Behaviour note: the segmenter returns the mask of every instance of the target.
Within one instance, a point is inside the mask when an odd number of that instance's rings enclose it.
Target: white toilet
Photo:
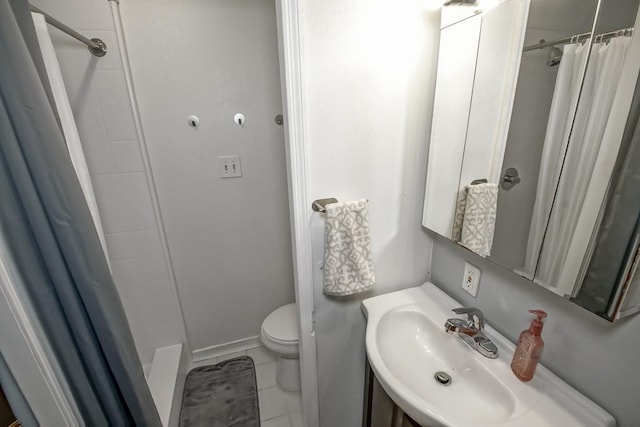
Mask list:
[[[276,378],[278,386],[283,390],[292,392],[300,391],[300,378],[298,320],[295,303],[291,303],[278,308],[266,317],[262,324],[261,331],[261,339],[263,344],[277,355],[277,371]]]

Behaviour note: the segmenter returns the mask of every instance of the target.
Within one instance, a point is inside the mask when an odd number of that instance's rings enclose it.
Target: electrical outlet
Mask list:
[[[480,279],[481,273],[480,269],[468,263],[465,263],[464,270],[463,280],[462,285],[462,289],[474,297],[477,297],[478,288]]]
[[[239,155],[232,155],[230,156],[222,156],[218,157],[218,161],[219,173],[220,178],[225,178],[242,177],[242,171],[240,157]]]

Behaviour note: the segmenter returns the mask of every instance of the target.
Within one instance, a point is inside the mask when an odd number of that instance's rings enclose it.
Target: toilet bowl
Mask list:
[[[277,355],[277,369],[276,378],[278,386],[285,391],[300,391],[300,377],[298,323],[295,302],[278,308],[268,315],[262,323],[261,332],[261,340],[263,344]]]

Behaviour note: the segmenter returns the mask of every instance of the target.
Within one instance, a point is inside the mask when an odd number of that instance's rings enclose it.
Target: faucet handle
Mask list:
[[[457,314],[466,314],[468,319],[469,325],[474,327],[479,330],[483,329],[485,325],[485,321],[483,313],[478,308],[472,307],[459,307],[451,310]]]

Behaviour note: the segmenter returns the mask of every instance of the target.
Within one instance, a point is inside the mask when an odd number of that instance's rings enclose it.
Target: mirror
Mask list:
[[[640,275],[638,268],[640,237],[640,129],[640,81],[637,73],[621,76],[621,84],[629,88],[627,95],[633,94],[633,98],[622,137],[616,136],[603,138],[601,151],[610,155],[599,155],[597,164],[588,186],[585,204],[578,226],[585,228],[592,227],[593,233],[589,234],[576,233],[576,237],[583,237],[583,242],[574,238],[579,249],[586,248],[586,253],[576,280],[577,285],[571,300],[606,319],[613,320],[638,312],[640,308]],[[639,58],[629,57],[637,62]],[[592,203],[589,198],[595,199]]]
[[[577,105],[580,83],[584,73],[584,62],[588,49],[587,45],[575,45],[571,50],[575,55],[571,69],[565,71],[570,73],[571,80],[565,83],[564,99],[560,100],[554,105],[553,101],[560,62],[566,45],[554,45],[538,50],[540,42],[560,40],[591,32],[598,4],[597,0],[578,1],[543,1],[532,0],[521,60],[516,92],[503,162],[506,167],[517,169],[520,181],[509,189],[504,188],[499,195],[491,260],[529,279],[533,279],[551,205],[562,162],[562,153],[571,128],[571,121]]]
[[[423,224],[428,228],[450,239],[457,240],[453,237],[457,200],[466,183],[476,179],[490,179],[496,183],[500,176],[507,129],[512,105],[529,0],[507,0],[486,11],[468,6],[449,6],[443,8],[441,33],[429,159],[425,206],[433,206],[424,210]]]
[[[628,123],[624,141],[625,122],[635,114],[631,104],[639,68],[630,53],[639,0],[505,0],[484,9],[485,2],[451,4],[443,9],[440,50],[426,190],[423,225],[478,254],[611,320],[620,314],[620,289],[627,289],[635,274],[633,235],[629,228],[611,228],[612,223],[620,223],[620,191],[627,197],[632,180],[617,177],[635,176],[623,160],[633,156],[633,125]],[[611,241],[617,241],[615,262],[611,262]],[[622,197],[630,207],[635,199]],[[625,217],[626,224],[633,213],[630,209]],[[628,236],[623,245],[621,235]]]
[[[607,41],[596,38],[587,69],[624,61],[620,74],[615,80],[616,92],[612,98],[610,112],[602,136],[591,140],[587,137],[581,138],[582,144],[572,144],[578,148],[567,152],[567,160],[595,142],[598,152],[590,165],[590,173],[584,177],[576,176],[576,172],[563,173],[559,185],[584,192],[584,200],[579,215],[567,224],[574,230],[563,264],[559,280],[575,286],[568,293],[574,302],[611,321],[638,312],[640,307],[639,279],[637,269],[639,234],[638,221],[640,213],[640,188],[637,181],[640,171],[640,142],[636,133],[640,112],[640,94],[638,75],[640,68],[640,46],[637,33],[634,37],[619,36],[611,39],[608,46],[602,43]],[[608,1],[601,2],[601,9],[595,28],[595,34],[610,34],[637,25],[638,0]],[[606,56],[617,52],[612,47],[620,50],[622,43],[629,43],[624,48],[624,59]],[[577,163],[583,165],[588,157],[583,154]],[[578,180],[582,183],[581,188],[569,182]],[[594,98],[593,104],[599,104],[601,98]],[[565,215],[564,209],[560,209],[560,217]],[[554,203],[552,218],[557,208]]]

